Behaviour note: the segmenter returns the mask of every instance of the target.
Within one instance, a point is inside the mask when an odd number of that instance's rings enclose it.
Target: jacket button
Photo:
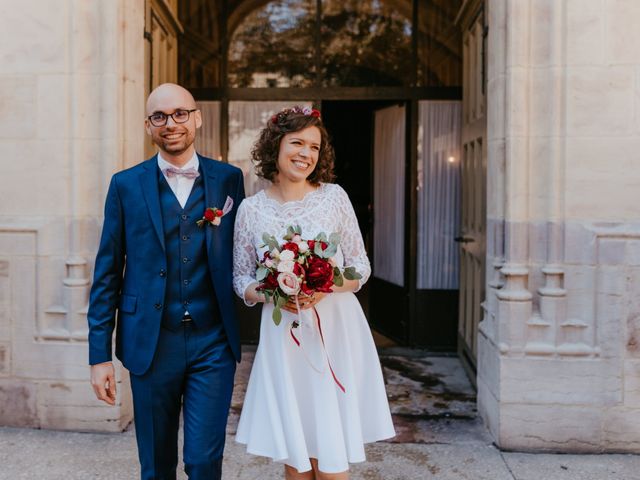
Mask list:
[[[154,306],[154,307],[156,310],[160,310],[162,308],[162,304],[160,303],[156,303]]]
[[[181,216],[182,220],[186,220],[187,219],[187,215],[186,214],[182,214]]]
[[[186,264],[189,260],[187,257],[185,257],[182,259],[183,263],[184,263]]]
[[[182,239],[183,241],[187,241],[188,240],[188,236],[184,235],[183,234]]]
[[[188,285],[190,282],[189,280],[185,280],[183,281],[184,285]]]
[[[159,273],[160,278],[161,277],[165,277],[166,275],[166,270],[162,269],[161,269]]]
[[[183,304],[186,306],[191,304],[191,302],[187,300],[186,300],[182,302],[184,303]]]

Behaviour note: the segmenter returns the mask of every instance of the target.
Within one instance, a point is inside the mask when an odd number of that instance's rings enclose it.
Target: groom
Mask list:
[[[201,115],[190,92],[176,84],[162,84],[151,93],[147,102],[146,130],[159,150],[157,156],[112,176],[106,200],[104,224],[96,262],[88,315],[91,382],[97,398],[111,405],[115,405],[116,387],[112,355],[112,333],[116,330],[116,355],[130,372],[138,449],[142,479],[176,479],[178,430],[181,407],[183,412],[185,470],[190,479],[220,479],[227,418],[231,398],[236,362],[240,360],[240,345],[232,292],[232,244],[235,213],[244,196],[243,177],[239,169],[196,154],[194,144],[196,131],[202,124]]]

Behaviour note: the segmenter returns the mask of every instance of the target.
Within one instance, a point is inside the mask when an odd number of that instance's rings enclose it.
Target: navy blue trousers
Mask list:
[[[142,480],[176,480],[177,455],[180,412],[183,406],[184,436],[183,456],[187,475],[191,480],[220,480],[226,427],[233,386],[236,363],[229,346],[221,324],[201,330],[191,322],[187,322],[179,329],[174,331],[161,328],[157,349],[150,369],[143,375],[131,375],[136,433]]]

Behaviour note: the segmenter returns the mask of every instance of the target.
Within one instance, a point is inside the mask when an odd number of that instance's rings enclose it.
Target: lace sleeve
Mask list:
[[[251,306],[256,304],[247,301],[244,295],[247,288],[251,283],[256,282],[256,257],[255,248],[252,242],[252,234],[248,208],[246,201],[243,201],[239,206],[235,222],[234,231],[233,260],[233,284],[234,290],[239,297],[243,299],[246,305]]]
[[[362,277],[359,281],[359,285],[356,291],[360,289],[369,278],[371,271],[370,263],[366,253],[362,236],[353,207],[346,192],[341,187],[336,185],[336,202],[340,219],[340,229],[339,231],[341,239],[340,245],[344,256],[344,267],[353,267]]]

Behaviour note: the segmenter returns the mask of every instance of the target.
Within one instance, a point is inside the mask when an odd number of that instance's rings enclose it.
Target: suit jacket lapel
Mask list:
[[[205,192],[205,208],[213,207],[222,208],[225,200],[221,198],[222,190],[219,178],[217,177],[210,161],[206,161],[203,157],[199,155],[199,160],[203,176]],[[208,256],[212,263],[217,250],[216,246],[217,232],[217,227],[209,225],[204,225]]]
[[[165,250],[164,235],[162,222],[162,218],[159,195],[157,160],[157,155],[143,164],[144,170],[140,175],[140,180],[143,193],[156,234],[164,252]]]

